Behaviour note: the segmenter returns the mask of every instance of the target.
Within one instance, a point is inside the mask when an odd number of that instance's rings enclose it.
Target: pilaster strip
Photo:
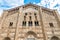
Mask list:
[[[15,33],[14,40],[18,40],[16,39],[17,37],[18,26],[17,28],[18,25],[19,13],[18,11],[17,17],[16,26]]]
[[[44,28],[43,22],[42,19],[43,21],[42,16],[42,11],[40,7],[39,8],[39,12],[40,20],[42,29],[43,37],[44,35],[44,40],[46,40],[46,38]]]
[[[58,10],[54,10],[53,12],[58,25],[60,28],[60,22],[56,11]]]

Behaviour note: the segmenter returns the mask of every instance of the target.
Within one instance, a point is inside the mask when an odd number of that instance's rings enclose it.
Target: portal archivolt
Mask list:
[[[36,33],[32,31],[28,31],[26,34],[26,40],[36,40],[37,35],[36,34]]]

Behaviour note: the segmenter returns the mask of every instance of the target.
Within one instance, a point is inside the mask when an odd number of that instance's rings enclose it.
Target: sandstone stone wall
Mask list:
[[[60,37],[60,19],[58,14],[56,10],[52,10],[51,12],[51,9],[44,8],[39,6],[29,4],[29,5],[18,7],[16,10],[16,8],[9,11],[9,10],[4,11],[2,17],[1,21],[0,22],[0,40],[2,40],[6,37],[8,37],[12,40],[27,40],[27,38],[31,37],[36,39],[37,40],[49,40],[54,36],[58,37],[59,39]],[[32,21],[33,25],[34,26],[28,26],[28,22],[30,21]],[[39,25],[40,26],[35,26],[34,20],[35,21],[36,21],[38,21]],[[22,22],[25,21],[26,21],[26,25],[27,24],[26,26],[22,26]],[[34,14],[36,13],[37,19],[37,20],[36,19]],[[52,28],[51,25],[48,23],[52,23],[53,24]],[[33,18],[30,20],[29,16],[30,16]],[[24,21],[24,16],[26,16],[26,20],[25,19]],[[10,24],[11,23],[14,25],[10,26]],[[28,13],[27,14],[27,15],[24,14]]]

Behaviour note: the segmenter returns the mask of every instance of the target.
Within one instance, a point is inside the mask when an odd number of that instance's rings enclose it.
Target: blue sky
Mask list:
[[[26,4],[36,2],[34,3],[38,3],[42,1],[40,0],[24,0],[25,5]]]
[[[52,9],[57,9],[60,14],[60,0],[0,0],[0,16],[2,14],[3,10],[6,10],[19,6],[26,4],[31,3],[41,6]]]

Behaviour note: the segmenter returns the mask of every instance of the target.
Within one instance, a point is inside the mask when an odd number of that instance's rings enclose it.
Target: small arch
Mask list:
[[[9,37],[5,37],[4,40],[11,40]]]
[[[28,31],[26,34],[26,40],[36,40],[37,36],[35,32],[31,31]]]
[[[53,40],[60,40],[58,37],[54,36],[50,39]]]
[[[32,31],[28,31],[26,34],[27,36],[30,35],[34,35],[32,36],[37,37],[36,33]]]

